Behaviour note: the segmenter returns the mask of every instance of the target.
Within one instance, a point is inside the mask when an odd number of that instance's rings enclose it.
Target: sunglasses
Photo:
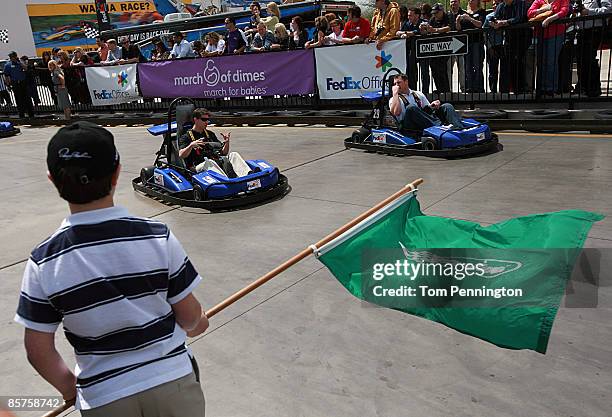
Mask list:
[[[209,123],[210,122],[210,118],[206,117],[208,118],[200,118],[201,121]]]

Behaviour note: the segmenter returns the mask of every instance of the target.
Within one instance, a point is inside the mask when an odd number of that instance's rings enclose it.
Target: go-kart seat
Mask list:
[[[172,148],[170,154],[171,157],[170,164],[178,166],[188,169],[187,168],[183,159],[179,157],[179,148],[178,139],[186,133],[185,124],[192,122],[192,117],[195,106],[189,102],[189,104],[176,105],[176,115],[177,129],[176,134],[173,138],[171,135],[171,144]]]

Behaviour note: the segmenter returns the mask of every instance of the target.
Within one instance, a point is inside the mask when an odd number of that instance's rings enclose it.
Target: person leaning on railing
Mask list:
[[[291,21],[290,25],[289,48],[291,50],[300,49],[304,48],[308,40],[308,35],[306,30],[305,30],[302,18],[299,16],[294,16]]]
[[[600,67],[597,60],[597,52],[603,36],[603,29],[608,18],[599,18],[596,16],[612,13],[612,2],[609,0],[583,0],[577,3],[575,12],[580,16],[593,16],[593,18],[585,21],[577,22],[577,26],[579,30],[577,40],[577,57],[578,83],[575,88],[576,92],[587,95],[589,97],[596,97],[601,95],[600,72]]]
[[[526,22],[526,16],[527,8],[524,0],[505,0],[496,7],[494,18],[491,21],[490,26],[494,29],[504,29],[504,53],[501,60],[500,78],[504,79],[509,82],[504,84],[503,89],[500,81],[500,92],[507,93],[510,84],[515,93],[526,93],[525,63],[527,51],[532,39],[532,31],[531,27],[511,28]]]
[[[225,49],[225,41],[221,38],[219,34],[215,32],[210,32],[207,36],[206,41],[207,39],[207,45],[202,55],[204,57],[208,57],[219,56],[223,54]]]
[[[398,4],[389,0],[375,0],[375,9],[371,23],[370,36],[365,40],[366,44],[375,40],[377,49],[382,50],[384,43],[394,38],[397,32],[400,28],[400,16]]]
[[[348,19],[344,27],[342,36],[346,39],[350,39],[350,43],[358,44],[356,43],[363,43],[369,36],[371,29],[369,21],[361,16],[361,10],[359,6],[355,5],[349,7],[347,11]]]
[[[331,28],[327,19],[323,16],[318,16],[315,20],[315,31],[312,39],[305,43],[305,48],[312,48],[325,45],[325,37],[331,33]]]
[[[164,43],[160,38],[156,38],[153,42],[154,48],[151,55],[151,61],[160,61],[169,59],[170,52]]]
[[[464,58],[465,78],[465,90],[468,94],[472,92],[479,93],[484,93],[484,79],[483,74],[484,50],[482,32],[471,31],[468,35],[468,52]],[[456,28],[458,31],[480,29],[485,21],[486,11],[480,7],[480,0],[469,0],[467,11],[456,18]]]
[[[261,21],[257,26],[257,32],[253,38],[250,49],[251,52],[260,52],[269,51],[275,39],[273,33],[267,29],[266,25]]]
[[[420,28],[423,35],[430,34],[442,34],[450,31],[450,25],[448,16],[445,12],[442,4],[436,3],[432,9],[432,18],[426,23],[421,24]],[[448,76],[447,66],[449,61],[449,56],[441,57],[429,58],[430,69],[435,82],[437,93],[445,93],[450,91],[450,84]]]
[[[503,33],[501,29],[494,29],[491,27],[491,23],[496,13],[493,11],[486,16],[483,26],[486,46],[487,50],[488,79],[490,92],[494,93],[498,93],[499,63],[504,52],[503,37]],[[503,1],[501,0],[494,0],[493,9]],[[500,79],[499,82],[507,84],[508,80]],[[509,88],[505,87],[506,91]]]
[[[554,95],[559,89],[559,55],[564,42],[566,25],[564,24],[551,24],[555,21],[566,16],[569,10],[569,0],[535,0],[530,7],[527,13],[530,22],[541,22],[541,27],[536,25],[536,35],[538,43],[538,75],[537,90],[545,95]]]
[[[275,25],[274,36],[274,41],[270,48],[271,50],[284,51],[289,49],[289,34],[284,24],[282,23],[278,23]]]

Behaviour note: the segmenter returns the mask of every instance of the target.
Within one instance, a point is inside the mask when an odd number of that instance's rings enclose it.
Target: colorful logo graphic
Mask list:
[[[376,62],[377,60],[376,68],[381,68],[381,72],[385,72],[387,69],[392,67],[392,63],[391,62],[392,56],[391,54],[387,55],[384,50],[382,50],[380,56],[375,56]]]
[[[127,86],[128,84],[128,73],[125,71],[121,71],[118,75],[118,85],[122,87],[123,88]]]

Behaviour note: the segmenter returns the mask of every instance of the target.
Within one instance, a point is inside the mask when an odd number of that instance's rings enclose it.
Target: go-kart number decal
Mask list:
[[[259,162],[257,163],[260,167],[266,169],[271,167],[267,164],[263,162]]]
[[[219,182],[211,176],[207,175],[202,178],[203,182],[208,182],[206,183],[213,184]]]
[[[380,109],[374,109],[373,112],[373,119],[379,119],[380,117]]]
[[[261,187],[261,183],[260,179],[255,179],[257,180],[249,181],[247,183],[247,189],[249,190],[253,190]]]
[[[376,143],[386,143],[386,135],[384,134],[373,134],[372,137],[372,141]]]
[[[163,186],[164,184],[164,179],[162,174],[157,172],[155,173],[154,174],[154,183],[158,185]]]

